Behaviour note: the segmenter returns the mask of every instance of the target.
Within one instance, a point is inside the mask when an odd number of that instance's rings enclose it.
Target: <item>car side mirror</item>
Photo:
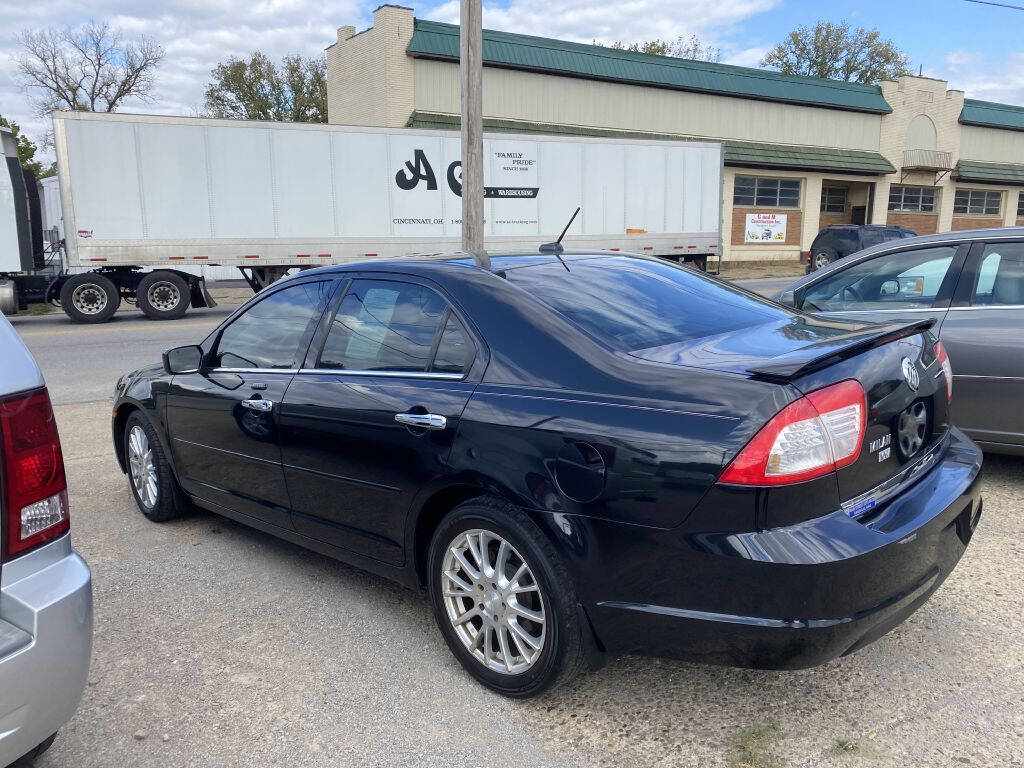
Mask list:
[[[777,299],[778,303],[788,306],[795,307],[796,303],[795,294],[793,290],[786,290],[781,293]]]
[[[891,279],[882,283],[879,290],[879,296],[894,296],[900,293],[901,288],[900,281]]]
[[[196,373],[201,369],[203,360],[203,349],[197,345],[187,345],[168,350],[163,353],[163,364],[165,371],[169,374],[181,374]]]

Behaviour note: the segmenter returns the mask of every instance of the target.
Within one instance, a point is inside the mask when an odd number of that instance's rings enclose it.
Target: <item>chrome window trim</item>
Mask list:
[[[460,374],[440,372],[404,371],[382,371],[346,369],[304,368],[297,371],[298,374],[337,375],[345,375],[363,377],[404,378],[420,380],[426,379],[431,380],[462,381],[467,377],[465,373]]]
[[[1008,376],[994,376],[965,374],[958,374],[954,373],[953,375],[954,379],[971,379],[994,380],[1021,381],[1022,377]]]
[[[930,313],[943,312],[948,308],[940,307],[938,308],[916,308],[894,309],[844,310],[835,309],[805,310],[812,314],[867,314],[890,313],[921,313],[926,312]]]
[[[244,368],[222,367],[208,369],[209,373],[223,372],[232,373],[267,373],[294,374],[298,373],[300,369],[264,368]]]
[[[1005,305],[1001,304],[997,305],[990,305],[978,304],[978,305],[950,307],[950,311],[981,310],[1019,310],[1024,309],[1024,305]]]

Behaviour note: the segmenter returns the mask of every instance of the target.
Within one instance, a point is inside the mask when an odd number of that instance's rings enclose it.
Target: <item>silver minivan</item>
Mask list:
[[[48,393],[38,366],[6,318],[0,315],[0,767],[36,757],[51,745],[58,729],[72,717],[80,700],[89,669],[93,629],[91,570],[71,545],[67,488],[61,446]]]

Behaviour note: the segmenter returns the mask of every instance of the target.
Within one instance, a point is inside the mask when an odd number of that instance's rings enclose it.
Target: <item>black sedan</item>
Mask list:
[[[927,329],[931,321],[878,325],[813,317],[664,261],[611,253],[498,256],[487,269],[462,256],[368,263],[306,271],[273,285],[239,308],[201,344],[165,352],[163,364],[127,375],[118,382],[112,428],[116,452],[141,512],[156,522],[172,518],[194,504],[429,593],[441,632],[455,656],[482,683],[506,695],[529,697],[615,652],[641,651],[734,665],[797,669],[852,652],[891,630],[930,597],[962,556],[980,516],[980,450],[950,423],[950,373],[944,350]]]

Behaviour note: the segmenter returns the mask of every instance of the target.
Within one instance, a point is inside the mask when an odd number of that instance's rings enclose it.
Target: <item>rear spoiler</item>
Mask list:
[[[757,376],[779,381],[789,381],[867,350],[929,330],[935,323],[934,317],[904,324],[895,323],[873,326],[820,343],[811,345],[767,360],[749,368],[748,372]]]

